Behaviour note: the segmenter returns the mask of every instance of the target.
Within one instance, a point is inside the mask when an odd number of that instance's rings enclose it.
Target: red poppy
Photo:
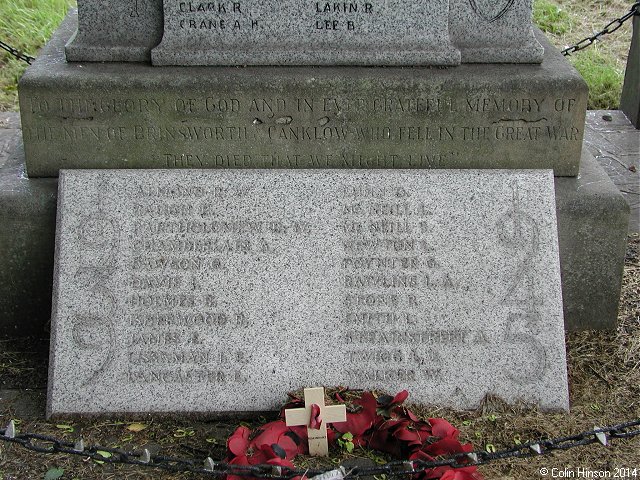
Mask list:
[[[388,453],[397,458],[407,458],[411,460],[432,461],[442,456],[473,451],[472,444],[460,444],[459,431],[444,419],[433,418],[426,422],[419,419],[401,404],[408,398],[408,392],[404,390],[393,397],[384,395],[376,400],[371,392],[366,392],[352,403],[360,410],[347,413],[347,421],[328,425],[327,433],[330,445],[335,442],[336,432],[353,434],[353,443]],[[293,467],[291,461],[296,455],[308,453],[308,435],[307,426],[287,427],[283,420],[278,420],[265,425],[252,434],[247,427],[239,427],[228,440],[228,463],[235,465],[247,465],[264,464]],[[415,475],[415,480],[479,480],[483,478],[474,466],[455,469],[444,465]],[[318,429],[322,423],[319,406],[312,405],[309,427]],[[302,406],[302,400],[292,396],[292,400],[286,408],[296,408]],[[244,480],[237,476],[228,475],[227,480]],[[291,480],[304,480],[298,477]]]
[[[361,410],[355,413],[347,412],[347,420],[344,422],[337,422],[332,424],[336,431],[340,433],[350,433],[354,436],[352,442],[356,445],[364,445],[364,441],[363,436],[368,430],[372,428],[376,419],[376,409],[377,403],[375,397],[369,392],[365,392],[360,399],[354,401],[354,404],[361,406]]]
[[[467,467],[463,468],[455,469],[450,469],[444,472],[440,479],[441,480],[481,480],[484,478],[477,472],[475,467]]]
[[[317,430],[321,427],[322,423],[322,419],[320,416],[321,411],[319,405],[315,404],[311,404],[311,414],[310,419],[309,428]]]
[[[443,419],[437,418],[430,418],[429,422],[432,428],[432,432],[433,436],[440,437],[449,437],[458,438],[459,434],[459,430],[454,427],[447,421]]]

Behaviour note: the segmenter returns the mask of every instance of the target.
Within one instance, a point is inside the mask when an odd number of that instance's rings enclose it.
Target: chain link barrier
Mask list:
[[[309,478],[324,476],[333,472],[338,472],[335,468],[299,469],[282,466],[264,465],[243,466],[217,462],[209,457],[204,460],[178,458],[152,454],[147,450],[134,452],[106,447],[94,446],[85,447],[82,439],[72,443],[49,436],[32,433],[16,434],[15,426],[12,421],[7,428],[0,431],[0,441],[14,443],[34,452],[46,454],[63,454],[79,456],[105,463],[150,467],[173,472],[190,472],[207,476],[222,477],[229,475],[254,478],[280,480],[289,480],[298,476]],[[635,420],[613,426],[598,428],[575,435],[521,444],[495,452],[477,451],[452,455],[433,461],[414,460],[410,461],[395,461],[374,467],[355,467],[347,472],[341,466],[336,477],[343,479],[385,474],[390,477],[409,476],[439,467],[447,466],[455,469],[464,467],[477,466],[504,459],[527,458],[548,454],[556,450],[565,450],[597,443],[603,446],[608,446],[611,439],[628,439],[640,435],[640,418]]]
[[[5,43],[0,40],[0,48],[6,51],[13,56],[18,59],[25,62],[30,65],[31,65],[35,58],[31,56],[25,54]]]
[[[600,40],[601,37],[612,33],[619,29],[624,23],[636,15],[640,15],[640,2],[636,2],[625,15],[612,21],[604,27],[604,29],[590,36],[571,46],[566,48],[561,52],[564,56],[568,56],[574,53],[582,50],[592,45],[596,42]]]

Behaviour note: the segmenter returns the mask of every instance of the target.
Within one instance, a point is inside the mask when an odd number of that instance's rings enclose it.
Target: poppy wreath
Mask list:
[[[421,420],[403,405],[409,394],[405,389],[393,397],[386,395],[377,397],[371,392],[366,391],[352,399],[345,401],[345,397],[354,397],[355,392],[342,389],[333,394],[336,401],[347,405],[347,418],[345,422],[334,423],[327,425],[328,445],[334,445],[338,439],[347,438],[355,445],[387,453],[397,459],[433,461],[443,456],[470,452],[474,450],[472,444],[462,444],[459,440],[459,431],[444,419],[431,418],[427,421]],[[304,399],[290,393],[291,400],[281,410],[279,419],[252,430],[244,426],[239,426],[227,441],[227,464],[245,466],[263,464],[295,468],[292,462],[298,454],[308,454],[307,426],[286,426],[284,419],[284,410],[304,407]],[[483,480],[474,466],[455,469],[446,465],[415,474],[414,480]],[[312,410],[311,427],[322,420]],[[242,480],[238,476],[228,475],[227,480]]]

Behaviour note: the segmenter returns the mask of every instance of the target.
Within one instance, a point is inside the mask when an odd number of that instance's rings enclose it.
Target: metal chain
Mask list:
[[[76,455],[106,463],[145,466],[176,472],[190,472],[210,476],[220,477],[228,475],[279,480],[288,480],[298,476],[309,478],[327,473],[334,469],[299,469],[269,465],[242,466],[213,461],[210,457],[203,462],[195,459],[185,459],[152,454],[147,450],[132,452],[112,448],[96,446],[85,447],[82,440],[72,443],[49,436],[31,433],[16,434],[14,425],[12,421],[7,428],[0,431],[0,441],[11,442],[38,453]],[[357,467],[342,475],[343,479],[375,475],[400,476],[411,475],[444,466],[459,468],[482,465],[499,460],[514,458],[526,458],[548,454],[556,450],[564,450],[596,443],[607,446],[611,439],[627,439],[640,435],[640,418],[632,421],[613,426],[600,428],[570,436],[521,444],[495,452],[479,451],[451,455],[435,461],[395,461],[379,466],[367,468]]]
[[[572,46],[565,48],[562,52],[563,55],[568,56],[575,52],[582,50],[590,46],[600,39],[602,36],[613,33],[617,30],[628,20],[636,15],[640,15],[640,2],[637,2],[632,5],[629,11],[621,17],[612,21],[604,27],[604,29],[597,33],[585,38],[579,42]]]
[[[33,57],[22,53],[18,50],[1,41],[0,42],[0,48],[6,51],[18,59],[23,61],[30,65],[36,59]]]

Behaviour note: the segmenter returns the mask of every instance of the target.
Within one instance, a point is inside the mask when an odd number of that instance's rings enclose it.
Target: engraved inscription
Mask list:
[[[320,18],[316,20],[315,25],[316,30],[329,31],[342,30],[353,31],[360,26],[358,21],[361,16],[371,16],[374,12],[373,4],[368,2],[315,2],[315,13]]]
[[[499,219],[497,227],[499,241],[517,261],[515,271],[512,273],[501,303],[505,305],[511,305],[512,310],[506,320],[504,338],[506,342],[516,345],[523,356],[518,372],[512,372],[508,375],[513,381],[523,384],[531,384],[544,377],[547,370],[547,360],[546,349],[537,336],[543,326],[539,310],[544,301],[536,287],[537,278],[534,274],[534,268],[539,250],[539,229],[537,221],[522,210],[518,183],[512,182],[512,204],[510,210]],[[527,362],[525,358],[535,358],[536,362]]]
[[[242,97],[222,94],[194,95],[173,97],[146,95],[134,98],[111,95],[98,99],[70,96],[24,97],[23,108],[39,120],[26,122],[23,132],[25,140],[32,148],[45,149],[50,144],[65,143],[63,163],[80,166],[83,159],[74,158],[74,151],[96,151],[94,156],[130,169],[132,150],[146,167],[167,168],[465,168],[483,166],[506,167],[502,162],[526,151],[532,153],[526,158],[547,158],[543,154],[552,144],[559,149],[578,149],[583,135],[583,126],[566,122],[568,114],[574,115],[578,107],[576,98],[511,95],[484,96],[376,95],[367,98],[329,95],[307,96]],[[507,150],[509,155],[486,153]],[[96,145],[103,145],[107,150],[96,150]],[[535,168],[550,166],[534,163]]]
[[[178,5],[178,13],[184,18],[180,18],[178,24],[180,29],[197,30],[215,30],[221,33],[228,32],[236,32],[242,30],[250,30],[257,29],[259,25],[259,20],[246,18],[244,9],[241,2],[180,2]]]
[[[130,225],[131,236],[128,240],[131,250],[128,265],[128,291],[121,300],[128,313],[124,322],[132,328],[127,344],[127,379],[132,383],[168,384],[201,382],[223,384],[247,382],[246,366],[251,363],[251,355],[241,349],[226,346],[218,339],[221,333],[231,334],[255,327],[256,319],[243,310],[241,290],[236,301],[229,304],[227,286],[234,282],[233,272],[228,270],[237,262],[258,261],[266,254],[265,261],[282,249],[279,245],[291,235],[311,236],[313,224],[301,219],[266,219],[257,214],[241,214],[233,206],[221,212],[219,202],[241,201],[248,193],[230,185],[196,185],[185,182],[168,184],[142,184],[136,191],[136,199],[131,206],[135,216]],[[220,292],[211,290],[212,283]]]
[[[442,374],[441,361],[435,345],[464,344],[470,332],[436,331],[416,331],[429,323],[419,306],[418,295],[427,289],[442,288],[433,278],[445,275],[448,279],[451,272],[437,272],[438,265],[431,255],[432,251],[423,235],[423,225],[432,214],[432,210],[425,203],[410,201],[411,193],[402,186],[380,188],[363,184],[344,188],[340,210],[342,218],[338,225],[344,252],[341,262],[345,312],[343,338],[349,375],[374,384],[382,382],[414,383],[439,378]],[[375,348],[382,345],[396,347],[392,350]],[[429,345],[429,351],[425,352],[419,346]]]
[[[117,308],[117,300],[113,288],[113,279],[116,273],[120,248],[119,223],[110,213],[108,201],[103,195],[108,188],[107,184],[99,184],[92,207],[81,216],[75,230],[78,246],[78,256],[79,262],[74,274],[74,280],[87,291],[87,302],[79,306],[70,320],[71,326],[71,337],[74,343],[87,358],[83,366],[83,384],[88,385],[100,382],[99,377],[112,368],[116,353],[116,330],[114,318]]]

